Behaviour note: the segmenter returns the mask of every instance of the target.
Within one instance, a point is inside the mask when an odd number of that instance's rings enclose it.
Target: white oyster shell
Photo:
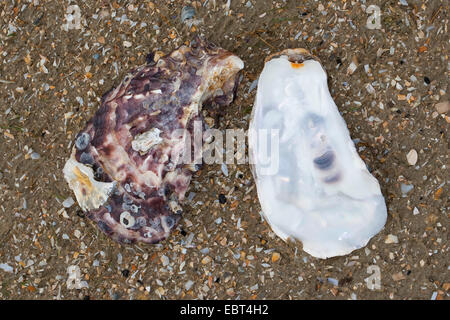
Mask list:
[[[383,228],[387,215],[386,205],[377,180],[371,175],[356,151],[345,122],[341,116],[328,90],[326,73],[319,62],[304,49],[290,49],[284,51],[267,61],[259,78],[256,100],[253,110],[249,133],[249,146],[253,172],[256,182],[258,195],[264,215],[275,233],[283,239],[293,238],[302,242],[304,251],[318,258],[327,258],[347,254],[366,245],[369,240]],[[279,144],[272,143],[267,146],[268,137],[263,134],[265,130],[274,137],[279,137]]]

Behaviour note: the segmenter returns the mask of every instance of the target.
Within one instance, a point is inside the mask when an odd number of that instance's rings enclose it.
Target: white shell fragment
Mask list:
[[[353,57],[352,61],[348,67],[347,70],[347,74],[351,75],[352,74],[354,73],[358,66],[358,62],[356,58],[357,57]]]
[[[92,168],[85,165],[79,162],[75,159],[75,153],[73,149],[72,155],[66,163],[63,170],[64,176],[70,187],[74,192],[79,205],[82,209],[86,211],[98,208],[105,203],[108,198],[110,193],[114,190],[115,182],[100,182],[95,180]]]
[[[6,272],[12,273],[14,271],[13,267],[12,267],[9,265],[5,263],[0,263],[0,269]]]
[[[386,205],[377,180],[369,172],[365,164],[360,158],[350,137],[346,124],[332,98],[327,87],[327,75],[316,58],[303,49],[289,49],[269,57],[259,78],[255,105],[253,110],[249,133],[250,158],[256,182],[258,195],[264,215],[274,232],[284,240],[291,238],[302,242],[304,251],[318,258],[326,258],[348,254],[354,250],[365,246],[371,238],[383,228],[387,215]]]
[[[65,199],[62,203],[62,204],[64,207],[65,208],[70,208],[75,202],[72,197],[69,197]]]

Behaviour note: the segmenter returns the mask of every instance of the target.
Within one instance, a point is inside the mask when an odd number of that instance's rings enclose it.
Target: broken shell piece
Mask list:
[[[194,25],[198,25],[203,22],[203,19],[195,19],[195,14],[196,16],[195,10],[193,7],[189,6],[185,6],[182,8],[181,15],[181,22],[184,23],[190,28]]]
[[[194,120],[202,121],[200,112],[203,103],[214,102],[223,107],[232,102],[239,78],[238,73],[243,67],[243,62],[234,54],[198,38],[189,47],[183,46],[169,54],[131,71],[118,86],[103,96],[100,108],[81,133],[77,135],[72,153],[64,168],[64,175],[80,206],[102,231],[117,241],[128,243],[138,241],[154,243],[166,238],[179,221],[182,210],[179,204],[183,200],[193,172],[187,168],[185,164],[198,163],[198,156],[194,153],[194,159],[186,159],[185,155],[191,155],[193,139],[186,140],[193,136]]]
[[[387,215],[386,205],[377,180],[369,173],[366,166],[359,156],[351,139],[345,122],[341,116],[328,90],[326,73],[316,58],[303,49],[289,49],[269,57],[259,78],[256,99],[252,114],[249,133],[250,158],[256,183],[259,200],[266,219],[276,234],[285,240],[289,238],[302,241],[304,251],[316,257],[327,258],[347,254],[366,245],[369,240],[383,228]]]
[[[193,7],[189,6],[185,6],[182,8],[181,15],[181,22],[183,22],[183,23],[187,20],[192,19],[195,15],[195,10]]]
[[[352,59],[352,61],[348,67],[347,70],[347,74],[352,75],[354,73],[358,66],[358,61],[355,55]]]

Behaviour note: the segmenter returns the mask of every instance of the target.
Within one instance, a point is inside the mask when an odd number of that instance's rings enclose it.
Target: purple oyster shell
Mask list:
[[[187,165],[181,160],[187,150],[185,136],[192,135],[194,119],[201,119],[199,112],[204,101],[211,100],[226,105],[232,102],[238,80],[238,73],[243,67],[243,62],[236,55],[197,38],[190,47],[183,46],[158,60],[132,70],[118,86],[104,95],[99,109],[76,138],[72,153],[64,168],[64,177],[74,192],[79,205],[89,218],[96,222],[99,228],[113,239],[124,243],[141,242],[154,243],[166,238],[179,221],[182,210],[178,203],[183,199],[192,175],[192,166]]]

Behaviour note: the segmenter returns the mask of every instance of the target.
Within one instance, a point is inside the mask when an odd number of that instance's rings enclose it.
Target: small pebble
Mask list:
[[[388,244],[398,243],[398,237],[394,235],[390,234],[386,237],[385,243]]]
[[[221,168],[223,174],[227,177],[228,177],[228,173],[229,174],[227,165],[224,163],[222,163]]]
[[[225,195],[223,194],[219,194],[219,200],[220,204],[225,204],[227,200]]]
[[[230,288],[226,290],[226,294],[230,296],[234,296],[235,294],[235,292],[233,288]]]
[[[166,292],[164,288],[160,287],[156,289],[155,292],[159,295],[161,296],[165,294],[165,292]]]
[[[201,263],[205,265],[206,264],[210,263],[211,262],[211,258],[208,256],[207,256],[203,258],[201,262]]]
[[[119,300],[120,298],[120,294],[116,292],[117,293],[113,293],[112,295],[112,299],[115,300]]]
[[[436,104],[435,106],[436,110],[439,114],[443,114],[449,112],[450,110],[450,103],[448,100]]]
[[[62,204],[65,208],[69,208],[75,203],[72,197],[69,197],[65,199]]]
[[[258,82],[258,79],[257,79],[253,81],[252,81],[248,90],[247,94],[251,93],[257,86]]]
[[[272,262],[276,262],[277,261],[280,259],[280,254],[277,252],[273,252],[272,257]]]
[[[38,153],[34,152],[32,152],[31,155],[31,159],[35,160],[40,159],[40,155]]]
[[[402,182],[401,187],[401,191],[403,195],[404,196],[411,191],[414,187],[414,185],[407,184],[403,184]]]
[[[407,160],[407,161],[409,164],[410,165],[415,165],[417,162],[418,158],[418,154],[416,150],[415,149],[411,149],[406,156]]]
[[[189,291],[192,286],[194,283],[192,280],[190,280],[186,282],[184,288],[185,286],[185,290],[188,291]]]
[[[196,194],[195,192],[190,192],[187,198],[187,201],[192,201]]]
[[[329,278],[326,280],[334,286],[338,286],[339,281],[337,279],[333,278]]]
[[[392,275],[392,277],[394,281],[398,281],[406,279],[405,275],[401,272],[399,272],[397,273]]]
[[[259,286],[260,285],[256,284],[248,289],[250,289],[250,291],[253,291],[258,290]]]
[[[0,265],[0,269],[6,272],[12,273],[13,271],[13,267],[12,267],[5,263],[1,263]]]
[[[367,84],[366,87],[366,89],[369,94],[373,94],[375,93],[375,89],[374,88],[371,84]]]
[[[161,255],[161,261],[163,265],[163,266],[167,266],[169,263],[169,258],[167,256],[163,255],[162,257]]]
[[[109,11],[106,9],[102,9],[99,14],[100,19],[101,19],[105,18],[109,16]]]

